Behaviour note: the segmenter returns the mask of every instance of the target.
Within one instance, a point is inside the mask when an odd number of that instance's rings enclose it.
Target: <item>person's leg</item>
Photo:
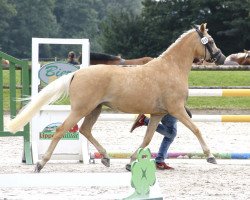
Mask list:
[[[167,156],[167,153],[170,146],[176,136],[177,132],[177,119],[173,117],[170,115],[165,115],[162,120],[161,123],[163,124],[159,124],[156,131],[163,135],[164,135],[164,137],[161,143],[159,150],[155,159],[156,163],[156,167],[163,170],[166,169],[173,169],[173,168],[168,166],[164,161]],[[145,119],[145,123],[148,123],[147,119]]]
[[[165,115],[162,119],[161,124],[159,124],[156,131],[163,135],[164,135],[164,137],[161,144],[156,158],[156,162],[164,162],[165,157],[166,158],[168,150],[171,144],[176,136],[177,132],[177,120],[176,118],[171,116],[172,115]]]
[[[159,124],[156,130],[156,132],[160,133],[161,134],[165,137],[170,138],[174,138],[176,135],[177,131],[177,127],[176,122],[177,124],[177,119],[174,117],[170,115],[166,115],[162,118],[161,123],[162,124]],[[145,117],[144,120],[144,125],[146,125],[147,126],[149,122],[149,118],[147,117]]]
[[[156,158],[155,159],[157,168],[160,169],[173,169],[173,168],[166,165],[164,161],[166,157],[168,150],[171,144],[176,136],[177,132],[177,119],[174,117],[170,115],[165,115],[162,119],[156,130],[158,132],[163,135],[164,135],[164,137],[161,144]],[[133,124],[131,131],[131,132],[136,128],[143,125],[148,125],[149,121],[149,118],[144,115],[139,115],[136,121],[138,122]],[[139,124],[141,125],[138,126],[138,123]],[[136,124],[136,126],[134,126],[135,124]]]
[[[157,154],[157,157],[155,158],[156,166],[159,170],[160,169],[164,170],[175,169],[169,166],[165,163],[165,158],[167,157],[167,153],[170,146],[174,139],[175,138],[172,138],[164,137],[161,143],[159,150]]]

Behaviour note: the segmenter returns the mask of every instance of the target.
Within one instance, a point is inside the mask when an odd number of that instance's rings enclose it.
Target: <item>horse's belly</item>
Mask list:
[[[130,98],[123,97],[119,98],[109,102],[106,102],[105,104],[113,109],[118,110],[122,112],[129,113],[166,113],[164,106],[159,106],[161,105],[156,102],[158,101],[151,101],[146,98],[138,99],[140,98]]]

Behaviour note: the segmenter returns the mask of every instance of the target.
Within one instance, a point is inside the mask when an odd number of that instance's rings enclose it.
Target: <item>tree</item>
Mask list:
[[[250,28],[250,5],[249,0],[238,1],[228,0],[206,0],[202,1],[198,0],[185,0],[181,1],[177,0],[162,0],[158,2],[150,0],[145,0],[143,3],[144,7],[143,11],[143,15],[146,24],[148,24],[146,33],[148,33],[147,41],[151,41],[151,46],[155,44],[156,49],[158,49],[158,53],[163,48],[162,44],[170,45],[184,30],[190,29],[192,25],[199,24],[206,22],[208,23],[209,32],[215,40],[217,44],[222,50],[227,55],[231,53],[241,51],[245,48],[249,48],[250,44],[249,34]]]
[[[0,23],[0,32],[1,38],[0,49],[4,51],[8,45],[8,44],[12,42],[10,38],[8,36],[8,32],[10,29],[10,22],[13,17],[17,14],[15,7],[10,3],[6,0],[0,0],[0,14],[1,18]]]
[[[230,0],[206,0],[202,1],[198,0],[162,0],[158,1],[152,0],[142,0],[143,8],[140,16],[136,16],[138,21],[129,20],[121,15],[119,12],[113,12],[105,23],[103,35],[103,46],[105,50],[111,50],[112,44],[114,50],[122,49],[120,51],[136,48],[137,53],[131,52],[129,56],[134,57],[139,54],[142,56],[146,55],[155,57],[159,55],[185,31],[190,29],[193,25],[207,22],[210,30],[209,32],[215,40],[218,46],[221,48],[225,55],[235,52],[241,51],[245,48],[248,49],[250,45],[249,41],[250,21],[250,13],[249,15],[250,5],[249,0],[238,1]],[[127,38],[130,37],[130,39],[120,41],[119,43],[115,43],[112,39]],[[133,33],[133,26],[138,26],[139,28]],[[134,40],[138,40],[138,42],[134,42]],[[127,36],[129,32],[131,35]]]
[[[218,45],[223,51],[226,55],[238,52],[244,49],[248,49],[250,45],[250,38],[249,34],[250,30],[250,4],[249,0],[236,1],[230,0],[224,0],[220,1],[216,0],[211,1],[207,0],[201,2],[201,6],[205,11],[203,16],[200,18],[206,20],[211,28],[211,33],[216,41]]]
[[[86,1],[78,0],[73,0],[69,1],[63,0],[57,0],[56,5],[55,13],[60,29],[58,36],[60,37],[73,38],[86,38],[90,39],[91,49],[99,50],[101,49],[100,45],[96,42],[96,38],[99,33],[99,29],[98,24],[99,26],[98,14],[94,7],[99,5],[101,1],[97,0],[84,0]]]
[[[53,14],[53,10],[55,1],[53,0],[42,0],[44,1],[36,0],[27,0],[25,1],[11,0],[11,2],[15,7],[17,12],[16,16],[12,18],[10,25],[11,25],[8,34],[9,38],[13,41],[8,46],[8,50],[10,54],[15,56],[20,57],[30,58],[31,54],[31,41],[32,37],[52,37],[56,35],[58,30],[58,26],[57,25],[56,20]],[[50,49],[47,45],[43,47],[47,50],[43,52],[48,55],[50,54]]]
[[[142,50],[141,42],[140,33],[142,29],[142,22],[140,16],[122,11],[117,11],[117,13],[110,13],[105,23],[103,23],[102,32],[103,30],[101,43],[103,48],[106,53],[115,54],[121,54],[123,57],[128,58],[139,57],[141,54],[141,48]]]
[[[188,7],[189,1],[158,1],[159,2],[149,0],[145,0],[143,3],[143,10],[142,14],[144,26],[145,28],[143,37],[146,42],[143,50],[150,55],[154,57],[159,55],[168,48],[168,46],[176,40],[183,31],[187,29],[187,26],[189,26],[188,29],[190,29],[191,20],[189,16],[191,12],[187,9]]]
[[[140,35],[142,28],[141,9],[142,7],[141,0],[129,0],[123,1],[109,0],[104,1],[107,3],[105,11],[107,12],[106,16],[101,24],[101,37],[98,39],[103,48],[104,52],[114,54],[122,54],[123,57],[128,58],[136,57],[141,55],[141,50],[142,44],[141,46],[142,41]]]
[[[75,38],[90,38],[91,51],[103,52],[102,44],[101,40],[102,40],[101,24],[105,20],[106,20],[110,13],[116,12],[122,10],[131,13],[135,13],[140,11],[139,7],[141,0],[125,0],[121,1],[113,0],[84,0],[86,1],[78,0],[73,0],[69,1],[63,0],[57,0],[55,12],[60,29],[59,34],[64,37]]]
[[[249,0],[236,1],[232,0],[161,0],[157,1],[153,0],[67,0],[27,0],[23,1],[13,0],[0,0],[0,12],[1,18],[0,25],[1,47],[3,51],[15,56],[22,58],[30,58],[31,52],[31,37],[90,38],[91,51],[95,51],[116,54],[121,53],[124,57],[129,58],[143,56],[158,56],[185,31],[190,29],[192,25],[207,22],[212,36],[225,55],[236,52],[242,51],[244,48],[249,50],[250,42],[250,5]],[[68,49],[52,45],[42,45],[41,52],[41,57],[49,57],[53,55],[64,56],[68,53]]]

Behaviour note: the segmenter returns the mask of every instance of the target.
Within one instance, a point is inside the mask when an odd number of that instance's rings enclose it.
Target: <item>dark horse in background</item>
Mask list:
[[[145,57],[134,59],[124,59],[119,56],[110,55],[108,54],[91,52],[90,55],[90,65],[102,64],[111,65],[143,65],[154,59],[151,57]],[[78,58],[78,61],[81,65],[82,63],[82,56],[81,54]]]
[[[108,54],[102,53],[91,52],[90,55],[90,65],[104,64],[109,65],[143,65],[154,59],[155,58],[149,57],[144,57],[132,59],[126,59],[119,57],[121,56],[116,56]],[[202,64],[203,61],[200,59],[194,59],[193,63],[196,64]],[[82,64],[82,56],[81,54],[78,58],[78,63],[81,64]]]

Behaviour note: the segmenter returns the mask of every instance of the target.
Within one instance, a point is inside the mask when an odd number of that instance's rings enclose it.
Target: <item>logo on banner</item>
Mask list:
[[[59,123],[53,123],[46,126],[40,134],[39,136],[40,140],[51,140],[56,131],[56,128],[62,124],[62,123],[57,122]],[[63,140],[79,140],[79,131],[78,133],[79,129],[77,124],[69,130],[64,136],[62,139]]]
[[[53,62],[42,66],[38,73],[39,79],[43,82],[47,84],[48,84],[53,81],[59,77],[75,71],[79,69],[77,66],[68,63],[62,62]]]

